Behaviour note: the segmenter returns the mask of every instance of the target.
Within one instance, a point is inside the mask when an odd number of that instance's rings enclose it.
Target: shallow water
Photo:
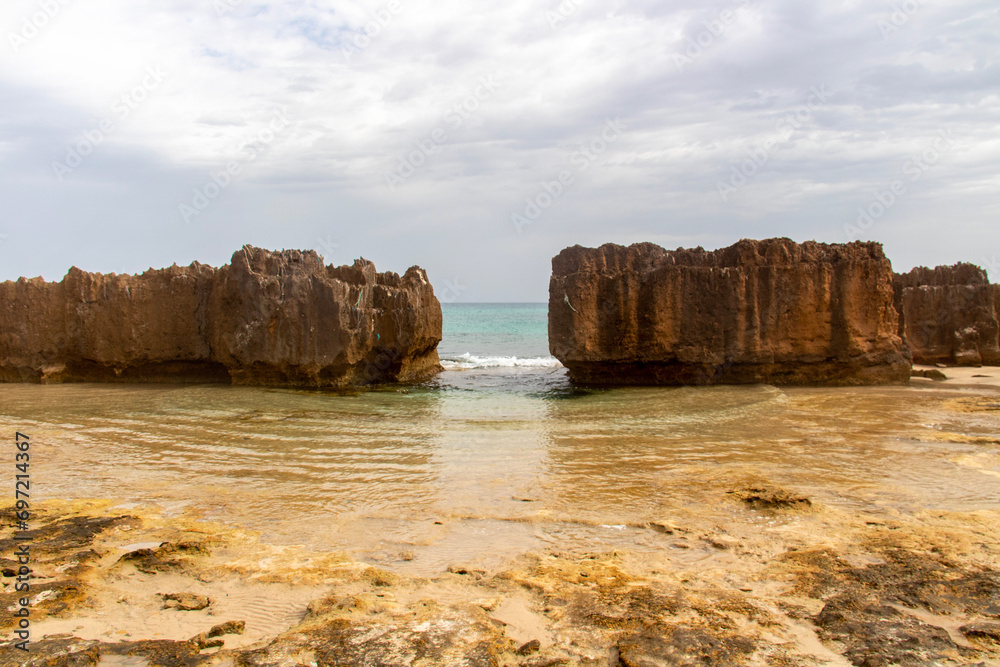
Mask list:
[[[633,388],[592,391],[571,388],[559,367],[448,370],[433,381],[416,387],[351,395],[219,386],[6,385],[0,388],[0,424],[8,434],[17,429],[32,436],[32,481],[34,498],[113,498],[126,504],[154,502],[171,513],[198,507],[204,516],[262,531],[265,541],[346,552],[403,571],[431,573],[457,561],[496,564],[504,558],[546,546],[572,551],[601,545],[642,550],[670,548],[670,537],[642,527],[646,522],[694,515],[726,521],[741,513],[748,520],[775,521],[727,501],[725,492],[745,479],[765,478],[834,508],[879,512],[996,509],[1000,495],[1000,445],[1000,412],[956,412],[953,401],[960,397],[996,396],[991,390],[920,387],[837,389],[751,387]]]

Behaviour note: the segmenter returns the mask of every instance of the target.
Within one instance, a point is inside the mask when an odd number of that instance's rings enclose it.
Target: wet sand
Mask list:
[[[1000,390],[1000,367],[943,367],[923,365],[914,365],[914,371],[930,371],[937,370],[943,372],[947,380],[935,380],[917,377],[911,379],[911,383],[918,385],[929,383],[933,383],[945,386],[965,386],[985,388],[990,387]]]

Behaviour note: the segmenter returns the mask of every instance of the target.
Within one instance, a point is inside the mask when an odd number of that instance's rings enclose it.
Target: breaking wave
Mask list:
[[[441,360],[442,366],[448,370],[465,370],[487,368],[556,368],[562,365],[556,358],[550,356],[538,357],[492,356],[480,356],[466,353],[461,355],[446,357]]]

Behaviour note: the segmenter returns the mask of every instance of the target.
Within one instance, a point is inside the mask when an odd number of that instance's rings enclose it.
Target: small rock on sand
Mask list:
[[[677,526],[667,521],[653,521],[648,523],[648,527],[662,534],[671,535],[679,530]]]
[[[929,369],[919,370],[915,369],[911,371],[911,377],[920,377],[930,379],[936,381],[943,381],[949,379],[942,371],[935,369]]]
[[[217,638],[224,635],[228,635],[232,634],[239,635],[243,634],[245,627],[245,621],[230,621],[214,626],[206,632],[200,633],[189,640],[195,644],[199,650],[211,648],[218,648],[224,646],[224,640]]]
[[[168,609],[177,609],[183,611],[196,611],[205,609],[213,602],[209,597],[191,593],[174,593],[170,594],[161,594],[164,601],[163,608]]]
[[[812,503],[807,497],[798,495],[776,486],[764,485],[756,485],[733,490],[727,493],[735,496],[753,509],[785,509],[809,507]]]
[[[245,629],[246,624],[245,621],[239,620],[241,621],[229,621],[212,627],[207,634],[208,637],[215,637],[229,634],[242,635]]]
[[[521,645],[515,652],[518,656],[527,656],[540,650],[541,644],[539,640],[533,639]]]

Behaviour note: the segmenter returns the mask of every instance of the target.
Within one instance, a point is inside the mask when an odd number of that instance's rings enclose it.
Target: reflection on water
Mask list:
[[[134,502],[154,502],[172,511],[195,506],[215,518],[263,531],[265,540],[342,550],[404,569],[437,570],[457,559],[499,558],[542,546],[626,545],[632,548],[667,548],[669,540],[640,526],[684,511],[724,515],[743,510],[725,501],[726,487],[747,474],[790,486],[823,503],[847,509],[994,508],[1000,495],[1000,420],[996,412],[957,412],[947,406],[957,395],[978,395],[972,390],[916,388],[780,389],[771,386],[592,390],[572,389],[560,369],[505,368],[446,372],[432,382],[413,388],[346,395],[219,386],[6,385],[0,388],[0,421],[7,431],[29,431],[33,441],[33,481],[40,497],[106,497]]]

